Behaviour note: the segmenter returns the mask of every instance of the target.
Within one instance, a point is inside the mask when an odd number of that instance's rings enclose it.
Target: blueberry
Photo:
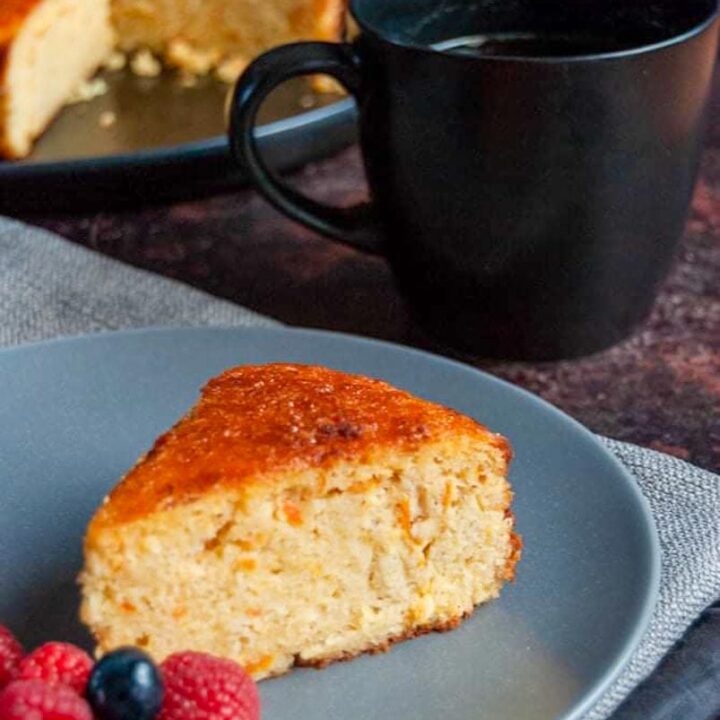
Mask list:
[[[163,684],[159,671],[147,654],[135,648],[121,648],[107,654],[97,663],[92,672],[87,687],[87,698],[99,720],[152,720],[160,710],[163,697]]]

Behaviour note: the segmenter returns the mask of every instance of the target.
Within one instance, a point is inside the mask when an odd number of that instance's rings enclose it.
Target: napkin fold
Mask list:
[[[0,219],[0,346],[9,346],[61,336],[152,326],[272,326],[278,323],[244,308],[179,283],[121,263],[78,246],[48,232],[13,221]],[[706,608],[720,598],[720,477],[657,452],[603,438],[605,444],[635,477],[654,514],[662,549],[662,585],[658,605],[646,634],[627,666],[582,720],[680,720],[713,718],[719,709],[707,708],[708,715],[692,714],[692,705],[698,701],[698,687],[689,687],[685,677],[669,698],[661,697],[669,681],[653,687],[653,677],[636,690]]]
[[[73,244],[49,232],[0,217],[0,347],[64,336],[160,325],[171,326],[271,326],[277,323],[240,306],[219,299],[181,283],[133,267]]]

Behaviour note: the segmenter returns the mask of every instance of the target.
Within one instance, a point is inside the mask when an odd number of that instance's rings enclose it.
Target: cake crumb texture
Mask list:
[[[345,0],[204,0],[200,3],[195,0],[112,0],[112,16],[120,49],[134,51],[140,48],[148,49],[170,65],[196,74],[205,74],[212,69],[218,69],[221,78],[233,81],[250,59],[275,46],[302,40],[339,41],[344,18]]]
[[[394,642],[429,631],[452,629],[480,603],[497,597],[503,585],[512,578],[521,551],[510,506],[512,494],[506,478],[510,453],[508,442],[467,417],[371,379],[311,366],[272,365],[235,368],[210,381],[192,411],[163,437],[116,488],[91,522],[86,538],[82,617],[96,636],[99,653],[127,644],[141,646],[158,660],[185,648],[236,659],[257,679],[283,673],[296,664],[320,666],[364,652],[384,651]]]

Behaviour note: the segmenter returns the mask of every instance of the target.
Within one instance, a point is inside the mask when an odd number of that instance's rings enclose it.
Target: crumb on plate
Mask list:
[[[177,39],[170,42],[167,49],[167,59],[170,64],[190,73],[198,75],[206,75],[219,60],[219,53],[215,50],[199,50],[183,40]]]
[[[111,111],[105,111],[100,114],[99,119],[99,126],[104,129],[112,127],[117,121],[117,116],[115,112]]]
[[[315,107],[317,103],[317,98],[313,94],[307,93],[302,95],[299,99],[299,104],[301,108],[306,109],[310,109]]]
[[[109,71],[115,72],[124,69],[127,64],[127,57],[125,53],[115,50],[107,57],[103,63],[103,68]]]
[[[215,72],[217,78],[223,82],[230,84],[234,83],[249,65],[249,60],[244,56],[237,55],[224,60],[216,67]]]
[[[106,94],[108,90],[108,83],[102,78],[97,77],[82,83],[74,92],[68,100],[68,104],[75,104],[89,101],[95,98]]]
[[[162,66],[159,60],[147,49],[142,49],[134,54],[130,62],[130,66],[133,73],[141,77],[157,77],[162,72]]]

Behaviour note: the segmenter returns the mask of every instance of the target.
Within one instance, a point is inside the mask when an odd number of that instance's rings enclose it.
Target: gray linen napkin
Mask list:
[[[178,283],[125,265],[72,244],[48,232],[0,218],[0,347],[59,336],[155,325],[227,325],[244,326],[278,324],[248,310]],[[604,440],[607,446],[634,475],[654,513],[663,549],[661,596],[649,630],[626,668],[584,719],[605,720],[639,684],[643,681],[704,609],[720,598],[720,477],[659,453],[611,440]],[[662,717],[682,718],[675,714]]]

